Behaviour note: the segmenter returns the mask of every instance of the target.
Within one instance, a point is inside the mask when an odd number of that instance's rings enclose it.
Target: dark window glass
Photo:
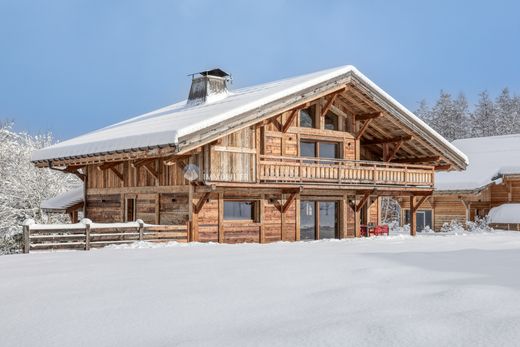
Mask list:
[[[328,112],[325,117],[325,123],[324,128],[327,130],[338,130],[338,117],[334,114],[330,112]]]
[[[316,233],[316,216],[315,205],[316,205],[314,201],[301,201],[300,206],[300,240],[314,240]]]
[[[300,127],[315,128],[315,124],[314,107],[310,107],[299,111],[301,112],[300,113]]]
[[[254,220],[254,202],[250,201],[224,201],[224,219],[229,220]]]
[[[427,225],[431,230],[432,228],[432,211],[430,210],[418,210],[416,213],[416,230],[419,232],[423,231],[423,230]],[[405,213],[405,219],[404,224],[409,224],[410,222],[410,210],[406,208]]]
[[[316,142],[308,141],[301,141],[300,144],[300,156],[305,157],[316,157]]]
[[[319,145],[319,157],[324,158],[339,158],[339,147],[337,143],[320,142]]]
[[[336,238],[337,230],[337,219],[338,203],[333,201],[323,201],[319,202],[320,218],[319,233],[320,239],[327,239]]]
[[[134,221],[135,219],[135,199],[131,198],[126,200],[126,220],[127,222]]]

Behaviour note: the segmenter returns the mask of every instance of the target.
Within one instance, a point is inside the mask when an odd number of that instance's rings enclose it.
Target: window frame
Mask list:
[[[301,138],[299,145],[299,156],[303,158],[309,158],[322,159],[331,160],[338,159],[342,159],[342,152],[341,150],[343,142],[339,141],[332,141],[312,139],[306,138]],[[336,157],[333,158],[329,157],[323,157],[319,154],[321,154],[320,144],[332,144],[336,147],[335,151]],[[314,143],[314,156],[308,156],[302,155],[302,143]]]
[[[331,131],[340,131],[339,126],[339,116],[329,110],[325,115],[323,119],[323,126],[324,130]],[[327,118],[331,116],[334,117],[335,121],[334,122],[334,129],[327,129]]]
[[[258,200],[252,199],[224,199],[223,202],[224,205],[222,209],[222,214],[223,212],[222,218],[224,222],[239,223],[258,223],[259,211],[258,212],[259,205]],[[226,217],[226,203],[252,203],[251,210],[251,219],[234,219],[236,218],[228,219]]]
[[[310,105],[310,106],[304,109],[299,110],[298,121],[298,126],[302,128],[312,129],[316,129],[317,127],[316,110],[316,105]],[[301,121],[302,113],[303,112],[307,113],[310,117],[312,121],[312,125],[310,127],[308,126],[303,126]]]

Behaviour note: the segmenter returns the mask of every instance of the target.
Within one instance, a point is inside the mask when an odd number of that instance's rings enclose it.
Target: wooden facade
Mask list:
[[[415,212],[433,191],[435,169],[457,168],[455,163],[415,126],[400,120],[386,102],[354,80],[348,83],[336,84],[326,90],[317,88],[312,93],[304,94],[289,106],[281,104],[276,111],[266,108],[263,116],[254,121],[218,128],[212,136],[200,135],[196,146],[192,140],[183,140],[183,149],[166,147],[150,150],[143,149],[70,158],[60,158],[36,165],[55,167],[79,175],[85,182],[84,215],[95,222],[123,222],[142,219],[145,223],[163,225],[188,225],[189,241],[235,243],[240,242],[269,242],[331,237],[342,238],[359,236],[361,224],[380,224],[380,196],[401,196],[413,202]],[[188,182],[186,170],[196,171],[196,178]]]
[[[468,221],[474,221],[478,218],[482,218],[486,216],[492,208],[508,203],[520,203],[520,175],[504,175],[499,183],[493,183],[481,189],[473,191],[435,191],[432,196],[428,198],[422,206],[421,210],[430,212],[432,216],[432,223],[431,228],[436,231],[440,231],[443,225],[452,221],[456,221],[464,225]],[[409,208],[409,201],[400,198],[400,204],[402,209],[401,220],[406,223],[406,215]],[[505,228],[516,228],[509,226]]]

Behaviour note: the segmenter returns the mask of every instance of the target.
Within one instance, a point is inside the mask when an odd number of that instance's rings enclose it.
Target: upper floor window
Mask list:
[[[339,145],[338,143],[328,142],[320,142],[319,145],[319,157],[324,158],[339,158]]]
[[[339,130],[338,121],[338,116],[330,112],[328,112],[325,117],[324,128],[327,130]]]
[[[315,120],[315,110],[314,106],[312,106],[305,109],[300,110],[300,127],[313,128],[315,128],[316,123]]]
[[[316,141],[308,140],[302,140],[300,143],[300,156],[303,157],[333,158],[334,159],[340,158],[339,143],[333,142]]]

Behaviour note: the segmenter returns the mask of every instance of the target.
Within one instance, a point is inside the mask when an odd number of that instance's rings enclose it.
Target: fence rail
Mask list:
[[[24,232],[24,253],[28,253],[32,250],[63,250],[70,249],[87,250],[106,246],[112,244],[121,244],[130,243],[138,241],[161,242],[173,241],[182,242],[188,242],[188,225],[154,225],[146,224],[140,220],[135,222],[123,223],[92,223],[89,219],[84,219],[80,223],[74,224],[36,224],[31,220],[26,221],[23,226]]]

